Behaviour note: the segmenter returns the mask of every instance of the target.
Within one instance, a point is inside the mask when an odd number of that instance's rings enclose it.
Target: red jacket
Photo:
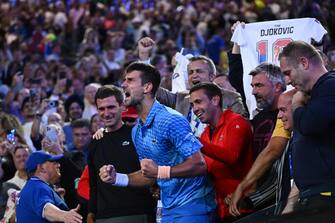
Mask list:
[[[84,171],[83,171],[78,183],[77,192],[81,197],[87,199],[85,200],[89,200],[90,194],[89,176],[89,172],[88,165],[86,165]]]
[[[248,172],[253,162],[252,143],[252,128],[250,122],[243,117],[229,110],[225,110],[220,117],[218,124],[212,133],[212,137],[210,139],[210,128],[208,125],[202,134],[200,140],[204,146],[201,150],[205,157],[209,173],[213,180],[216,193],[216,198],[218,205],[218,213],[221,219],[229,215],[228,207],[224,203],[224,198],[229,194],[233,193],[240,182]]]

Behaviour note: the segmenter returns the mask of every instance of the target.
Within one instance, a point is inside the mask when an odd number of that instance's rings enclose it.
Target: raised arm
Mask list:
[[[241,215],[238,209],[238,204],[241,199],[251,191],[250,189],[254,186],[259,179],[264,175],[271,166],[276,159],[278,159],[285,149],[288,143],[288,139],[283,137],[272,137],[269,142],[267,146],[258,156],[248,173],[241,183],[238,186],[232,196],[231,200],[231,204],[229,208],[230,213],[235,216]]]
[[[152,55],[153,49],[155,46],[155,42],[149,37],[144,37],[138,41],[138,45],[139,59],[142,61],[147,61],[149,60],[151,55]]]
[[[236,44],[238,43],[234,43],[231,53],[228,53],[229,72],[228,76],[231,84],[237,91],[237,92],[241,94],[242,100],[245,108],[247,109],[245,93],[244,94],[243,79],[243,68],[241,56],[240,51],[240,47]],[[231,27],[231,32],[233,33],[237,26],[237,25],[241,24],[244,27],[245,24],[238,21]]]

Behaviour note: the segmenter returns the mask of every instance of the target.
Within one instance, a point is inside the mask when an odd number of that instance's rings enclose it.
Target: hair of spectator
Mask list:
[[[317,49],[313,46],[312,45],[302,41],[294,41],[292,42],[291,42],[283,48],[282,52],[279,55],[279,60],[283,57],[287,58],[288,63],[292,64],[295,68],[299,63],[300,57],[304,57],[308,59],[314,65],[323,63],[320,53],[318,53]]]
[[[208,65],[208,68],[209,74],[211,77],[215,77],[216,75],[216,67],[213,61],[209,58],[205,56],[201,55],[197,56],[195,56],[189,59],[190,62],[199,61],[199,60],[202,61]]]
[[[23,111],[25,104],[30,102],[31,101],[29,96],[28,96],[24,98],[21,105],[20,111]]]
[[[279,84],[280,84],[283,92],[286,90],[286,86],[284,76],[281,71],[279,66],[269,63],[263,63],[259,65],[249,73],[249,75],[254,76],[261,73],[265,73],[270,82],[274,85]]]
[[[154,96],[160,84],[161,79],[159,71],[153,66],[151,65],[140,62],[133,62],[126,68],[125,72],[126,74],[131,72],[134,71],[138,71],[142,74],[140,76],[142,85],[143,85],[150,82],[153,86],[151,94]]]
[[[18,151],[16,150],[22,149],[26,149],[29,153],[30,155],[32,151],[31,150],[28,145],[20,143],[17,143],[15,146],[13,154],[14,154]]]
[[[97,106],[97,99],[103,99],[109,97],[114,96],[116,100],[119,104],[119,105],[123,104],[124,100],[124,96],[123,91],[119,88],[113,85],[105,85],[99,88],[98,89],[95,95],[95,102]]]
[[[74,129],[87,127],[90,131],[91,129],[90,121],[88,119],[80,118],[81,119],[77,119],[71,122],[71,128]]]
[[[67,114],[69,113],[69,111],[71,104],[75,103],[79,104],[79,105],[83,111],[85,107],[83,100],[79,97],[81,96],[75,95],[71,95],[71,96],[67,98],[64,104],[64,107]]]
[[[159,54],[157,55],[156,55],[152,58],[151,63],[154,67],[155,66],[161,62],[165,60],[166,60],[166,56],[164,55]]]
[[[217,72],[215,78],[220,77],[227,77],[228,78],[229,77],[228,74],[221,69],[217,69]]]
[[[23,143],[27,143],[26,142],[24,138],[24,131],[22,126],[19,120],[15,115],[9,114],[5,114],[0,117],[0,126],[3,131],[11,131],[9,130],[15,129],[15,135],[19,138],[19,142]]]
[[[210,100],[215,96],[219,96],[220,100],[220,101],[219,105],[221,109],[222,107],[222,92],[221,90],[216,84],[208,82],[202,82],[204,83],[199,83],[191,87],[190,91],[189,95],[190,94],[196,91],[200,90],[204,90],[205,93]]]

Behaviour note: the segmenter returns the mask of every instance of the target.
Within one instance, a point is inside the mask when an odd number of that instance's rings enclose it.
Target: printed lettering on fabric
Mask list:
[[[267,36],[276,35],[289,34],[293,34],[294,32],[294,27],[292,26],[288,27],[281,27],[277,28],[263,29],[260,30],[260,37]],[[281,26],[279,25],[274,25],[277,26]]]
[[[251,81],[250,71],[261,63],[266,62],[272,63],[279,65],[278,57],[282,49],[289,43],[294,40],[301,40],[310,43],[312,38],[313,39],[318,42],[322,40],[322,38],[327,32],[321,24],[315,18],[303,18],[299,19],[291,19],[261,22],[246,24],[244,29],[240,24],[236,29],[233,34],[231,41],[236,43],[240,46],[241,50],[242,61],[244,74],[243,75],[243,84],[246,97],[246,101],[249,111],[255,110],[256,106],[256,102],[252,94]]]

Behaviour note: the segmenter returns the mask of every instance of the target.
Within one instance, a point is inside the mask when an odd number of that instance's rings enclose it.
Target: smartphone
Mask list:
[[[8,142],[12,144],[15,144],[16,143],[15,136],[15,129],[14,129],[7,131],[7,136],[6,137]]]
[[[58,142],[57,141],[58,136],[56,128],[52,126],[48,126],[47,125],[46,130],[45,136],[49,139],[50,142],[54,143]]]

